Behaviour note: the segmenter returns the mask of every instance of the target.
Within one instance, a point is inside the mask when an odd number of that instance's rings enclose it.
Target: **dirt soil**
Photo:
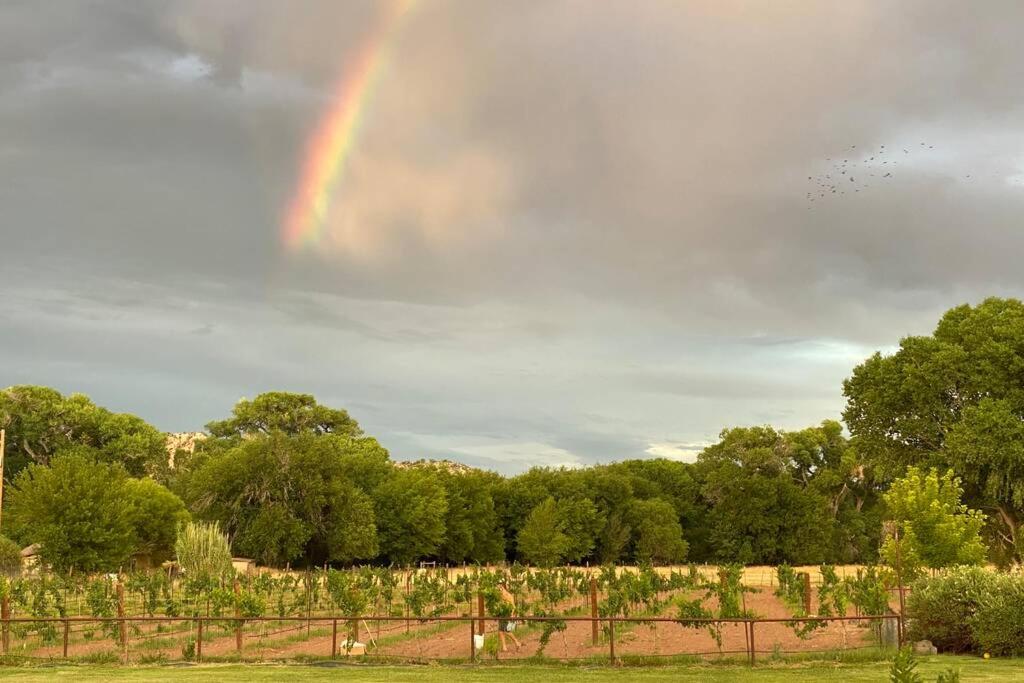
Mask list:
[[[723,624],[721,648],[706,627],[690,628],[674,623],[620,624],[616,625],[615,656],[744,655],[748,652],[747,633],[743,624]],[[378,646],[368,648],[371,656],[417,659],[466,659],[470,656],[471,631],[469,623],[418,622],[413,618],[407,629],[404,621],[376,623],[360,624],[359,642],[378,641]],[[786,623],[754,625],[755,648],[759,655],[834,650],[870,646],[872,634],[866,622],[829,623],[801,639]],[[276,625],[249,624],[245,630],[243,657],[249,659],[292,659],[303,656],[326,657],[332,652],[331,622],[313,622],[313,636],[303,640],[305,624],[293,622]],[[553,659],[601,658],[610,656],[608,637],[601,628],[596,646],[593,642],[591,622],[567,622],[566,631],[554,633],[542,654]],[[176,624],[177,634],[155,635],[153,626],[145,626],[142,633],[168,642],[160,647],[146,645],[147,638],[135,636],[129,642],[129,656],[132,661],[159,656],[178,661],[189,634]],[[519,622],[515,634],[522,645],[519,649],[509,637],[508,651],[498,653],[498,659],[522,659],[539,654],[542,627]],[[757,593],[744,593],[744,606],[761,618],[787,618],[792,615],[767,586]],[[120,653],[121,649],[113,640],[97,631],[94,640],[84,641],[80,632],[73,632],[68,654],[74,657],[106,652]],[[236,655],[235,633],[211,626],[202,648],[204,657],[226,657]],[[44,658],[61,658],[62,643],[40,647],[39,641],[19,643],[12,637],[12,655],[21,653]],[[338,654],[345,657],[343,644],[347,636],[347,624],[338,623]],[[497,621],[487,620],[487,639],[497,639]],[[579,607],[580,600],[574,597],[563,608]],[[672,617],[676,609],[670,604],[661,616]],[[718,608],[713,598],[704,603],[711,610]],[[702,592],[687,593],[690,599],[704,596]],[[485,658],[493,656],[478,650],[477,656]],[[271,633],[265,637],[256,637],[262,632]]]

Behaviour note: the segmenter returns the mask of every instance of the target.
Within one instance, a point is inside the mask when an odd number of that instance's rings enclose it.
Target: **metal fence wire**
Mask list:
[[[243,618],[227,616],[10,617],[0,620],[2,649],[5,659],[144,662],[180,660],[251,661],[357,658],[361,661],[456,661],[507,660],[543,656],[555,660],[589,660],[616,663],[622,660],[697,657],[743,657],[753,666],[761,656],[797,653],[822,653],[902,645],[904,623],[900,615],[767,618],[707,618],[560,616],[518,616],[504,619],[479,615],[413,617],[401,616],[299,616]]]

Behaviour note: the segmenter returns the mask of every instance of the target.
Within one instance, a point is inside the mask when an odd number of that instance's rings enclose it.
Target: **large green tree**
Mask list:
[[[790,563],[818,563],[830,558],[830,544],[834,522],[827,499],[808,485],[805,470],[811,466],[801,459],[787,434],[768,427],[725,429],[720,441],[704,450],[698,457],[698,466],[704,480],[703,493],[709,504],[710,542],[718,561],[765,564]]]
[[[975,405],[965,408],[960,421],[949,430],[944,449],[946,458],[975,493],[973,499],[991,512],[994,519],[992,530],[1006,556],[1019,558],[1024,557],[1024,536],[1020,532],[1021,511],[1024,511],[1024,422],[1007,400],[984,398]]]
[[[500,477],[494,474],[477,470],[454,471],[443,463],[432,467],[445,489],[447,500],[447,511],[445,521],[445,536],[439,554],[444,561],[454,563],[470,562],[477,563],[488,563],[504,559],[503,533],[492,496],[492,489]]]
[[[46,465],[61,452],[77,446],[85,446],[95,450],[96,457],[104,461],[120,463],[132,477],[158,473],[165,470],[168,458],[163,434],[140,418],[129,414],[118,414],[96,405],[87,397],[81,394],[64,395],[47,387],[20,385],[0,390],[0,428],[6,428],[5,477],[11,480],[28,464]]]
[[[676,509],[668,502],[657,498],[633,501],[630,512],[632,526],[635,531],[634,556],[637,561],[658,564],[669,564],[682,562],[686,557],[688,546],[683,537],[683,531]]]
[[[191,517],[182,499],[162,485],[150,478],[126,480],[124,495],[130,503],[129,517],[135,533],[134,546],[134,553],[146,556],[152,564],[162,562],[172,558],[178,528],[189,521]]]
[[[277,432],[293,435],[306,434],[332,434],[357,438],[363,434],[356,421],[344,410],[320,405],[312,395],[286,392],[268,392],[258,395],[254,400],[242,399],[234,407],[230,418],[208,423],[207,428],[213,436],[220,437],[266,435]]]
[[[975,306],[964,305],[951,309],[942,317],[932,335],[904,337],[894,355],[875,354],[856,368],[843,387],[848,402],[844,414],[856,448],[881,477],[890,480],[901,475],[907,466],[952,468],[965,484],[966,498],[971,505],[991,512],[993,537],[1002,542],[1003,553],[1021,559],[1020,525],[1024,509],[1024,487],[1020,483],[1022,422],[1024,418],[1024,304],[1015,299],[990,298]]]
[[[707,507],[701,495],[701,484],[694,464],[661,458],[645,460],[628,460],[606,466],[607,471],[625,473],[630,477],[631,488],[635,497],[646,500],[656,498],[670,502],[675,509],[680,522],[686,533],[690,557],[704,561],[710,556],[706,523]]]
[[[132,555],[144,555],[156,560],[168,558],[174,543],[176,524],[187,519],[183,504],[174,494],[152,480],[131,480],[121,464],[100,462],[96,452],[82,446],[52,458],[50,466],[30,465],[14,481],[6,501],[9,506],[5,520],[16,537],[24,543],[39,543],[41,559],[56,571],[110,571],[126,567]]]
[[[588,498],[582,496],[560,499],[556,504],[557,516],[560,525],[568,540],[562,559],[567,562],[580,562],[585,558],[590,557],[596,546],[598,536],[605,522],[594,502]]]
[[[549,567],[558,564],[564,557],[571,544],[571,540],[564,532],[564,528],[558,514],[557,504],[554,498],[549,497],[537,505],[529,514],[517,537],[518,552],[525,562],[542,567]]]
[[[276,566],[303,561],[316,564],[329,561],[346,562],[373,558],[378,552],[377,530],[372,502],[366,492],[351,478],[350,472],[386,467],[387,455],[372,439],[372,444],[336,435],[307,432],[292,436],[278,430],[266,435],[204,446],[204,451],[196,460],[195,470],[187,477],[186,496],[197,515],[219,523],[232,536],[236,552]]]
[[[17,537],[24,543],[39,543],[41,560],[61,574],[73,569],[81,571],[111,571],[126,565],[134,549],[134,534],[132,524],[132,504],[124,494],[127,475],[123,467],[115,464],[98,463],[86,453],[78,452],[55,457],[50,466],[30,465],[15,480],[9,494],[9,512],[7,520]]]
[[[447,493],[438,475],[434,472],[417,468],[399,469],[373,492],[381,552],[392,563],[403,566],[409,565],[419,558],[436,557],[440,552],[445,539],[445,522],[448,511]]]

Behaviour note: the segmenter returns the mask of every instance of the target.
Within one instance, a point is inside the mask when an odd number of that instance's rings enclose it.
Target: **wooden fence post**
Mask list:
[[[754,632],[755,626],[755,621],[752,620],[748,622],[749,624],[749,642],[750,648],[749,657],[751,666],[755,666],[756,656],[756,649]]]
[[[406,618],[405,625],[407,635],[410,631],[410,623],[409,619],[410,609],[408,600],[405,600],[405,614]],[[411,571],[406,575],[405,590],[405,596],[408,597],[411,591],[411,583],[412,575]]]
[[[331,658],[334,659],[337,657],[337,619],[332,620],[332,637]]]
[[[615,649],[615,617],[611,616],[608,620],[609,636],[610,658],[610,662],[613,666],[616,662]]]
[[[5,595],[0,603],[0,619],[2,619],[2,644],[3,654],[7,654],[9,650],[9,638],[10,602],[9,597]]]
[[[475,663],[476,659],[476,626],[471,617],[469,621],[470,629],[470,661]]]
[[[312,606],[311,602],[312,596],[312,576],[311,571],[307,568],[306,577],[306,633],[307,639],[310,635],[311,621],[310,619]]]
[[[122,656],[126,665],[128,661],[128,640],[127,623],[125,619],[125,605],[124,586],[119,578],[116,587],[117,611],[120,643],[122,647]]]
[[[803,572],[801,575],[803,587],[803,602],[805,614],[810,616],[811,612],[811,589],[810,572]]]
[[[236,653],[241,657],[243,646],[243,632],[244,624],[241,618],[241,611],[239,603],[239,599],[241,594],[241,590],[239,581],[236,575],[233,588],[236,601],[235,609],[236,625]]]
[[[597,589],[597,583],[595,578],[591,577],[589,582],[590,588],[590,602],[592,622],[592,644],[597,646],[599,638],[599,631]]]
[[[63,658],[68,659],[69,634],[70,628],[70,622],[66,617],[63,621]]]
[[[202,650],[203,638],[204,622],[203,617],[198,617],[196,652],[196,662],[202,662]]]
[[[485,624],[484,620],[485,614],[485,610],[484,597],[482,592],[478,592],[478,620],[477,625],[480,636],[485,634]]]

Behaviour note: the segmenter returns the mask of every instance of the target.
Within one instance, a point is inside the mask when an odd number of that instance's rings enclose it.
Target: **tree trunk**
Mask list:
[[[1018,561],[1021,559],[1018,543],[1018,533],[1019,523],[1013,510],[1001,504],[997,504],[996,509],[998,511],[1000,520],[1005,528],[1005,533],[1000,533],[1004,540],[1012,547],[1013,555]]]

